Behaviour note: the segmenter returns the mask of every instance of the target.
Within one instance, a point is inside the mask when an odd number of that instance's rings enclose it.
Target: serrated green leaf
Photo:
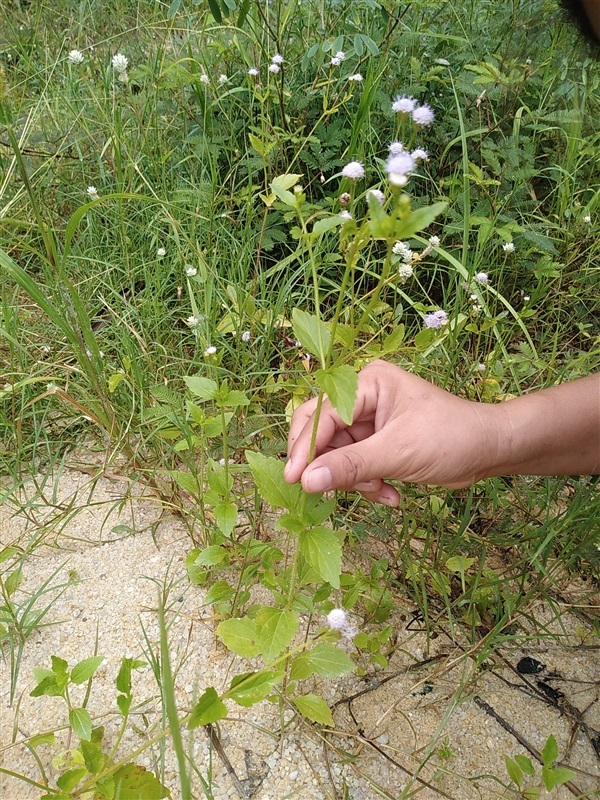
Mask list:
[[[447,207],[447,203],[442,202],[432,204],[432,205],[411,211],[407,218],[397,222],[394,230],[394,234],[396,238],[401,240],[406,239],[423,230],[429,226]]]
[[[117,705],[123,717],[125,717],[128,715],[131,705],[132,701],[132,697],[128,695],[123,694],[119,694],[116,699]]]
[[[255,619],[256,631],[256,641],[259,651],[267,662],[278,656],[291,642],[298,629],[299,624],[298,615],[294,611],[271,608],[263,608],[257,615]]]
[[[52,670],[53,673],[57,678],[64,677],[68,674],[68,665],[67,661],[59,657],[53,655],[51,656]]]
[[[250,402],[246,395],[242,391],[236,390],[230,390],[219,404],[220,406],[235,407],[248,405]]]
[[[552,791],[556,787],[564,784],[571,780],[575,777],[575,773],[567,768],[561,767],[554,767],[554,768],[544,765],[542,768],[542,777],[545,786],[548,792]]]
[[[233,502],[222,502],[213,507],[213,511],[217,525],[224,536],[229,537],[233,530],[237,521],[238,511],[237,505]]]
[[[199,551],[193,562],[194,565],[211,566],[223,563],[228,557],[228,553],[226,549],[220,545],[210,545]]]
[[[192,710],[190,718],[188,722],[188,728],[191,729],[218,721],[227,716],[227,708],[224,703],[220,700],[216,691],[213,687],[209,687],[200,698]]]
[[[30,693],[30,697],[49,696],[59,696],[63,694],[65,683],[61,686],[58,684],[56,676],[52,674],[43,678],[38,684]]]
[[[84,759],[85,765],[88,771],[93,775],[99,774],[103,768],[106,757],[99,746],[93,743],[82,739],[80,742],[80,749]]]
[[[98,655],[78,662],[73,668],[71,672],[71,681],[76,684],[81,684],[88,680],[97,670],[104,660],[104,656]]]
[[[105,778],[98,780],[95,785],[95,791],[108,800],[114,800],[114,779],[111,774]],[[95,797],[94,800],[98,800]]]
[[[91,737],[92,723],[89,712],[84,708],[78,708],[76,709],[72,709],[69,714],[69,723],[74,733],[82,739],[89,741]]]
[[[516,786],[520,788],[523,780],[523,773],[521,769],[515,761],[506,755],[504,758],[507,771],[510,778]]]
[[[211,585],[211,586],[205,597],[205,603],[208,604],[225,602],[235,594],[235,591],[226,581],[222,580]]]
[[[514,758],[515,761],[525,774],[531,776],[535,774],[535,769],[531,760],[529,757],[520,754],[516,754]]]
[[[211,379],[199,376],[184,376],[184,380],[188,388],[193,395],[203,401],[213,399],[217,396],[218,388],[217,383]]]
[[[335,228],[339,227],[345,223],[346,219],[338,214],[338,215],[321,218],[313,225],[312,233],[316,235],[321,235],[326,232]]]
[[[292,312],[292,324],[295,337],[307,351],[323,360],[329,347],[331,337],[330,332],[326,324],[315,316],[295,307]]]
[[[233,618],[222,621],[218,626],[216,632],[227,648],[238,655],[250,658],[255,656],[259,653],[259,648],[256,641],[257,636],[256,623],[252,620],[248,618]]]
[[[351,672],[355,669],[355,665],[346,653],[331,643],[325,642],[319,642],[309,653],[310,661],[318,675],[329,678],[339,677],[347,674]]]
[[[52,732],[48,733],[45,733],[34,736],[30,739],[29,738],[28,746],[33,748],[47,744],[53,745],[56,741],[55,734]]]
[[[283,477],[284,465],[282,461],[247,450],[245,454],[255,482],[263,498],[273,506],[277,508],[285,508],[290,511],[294,511],[300,498],[300,488],[297,484],[291,485],[286,484]]]
[[[558,745],[554,736],[551,734],[548,738],[541,753],[542,758],[544,765],[551,765],[557,759],[558,755]]]
[[[259,672],[247,673],[237,676],[231,681],[230,688],[223,698],[230,698],[240,705],[245,707],[249,707],[264,699],[272,690],[275,685],[281,681],[284,673],[271,671],[263,670]]]
[[[299,536],[299,546],[302,554],[323,580],[335,588],[339,588],[339,575],[341,571],[342,553],[342,548],[338,537],[334,531],[324,526],[319,526],[301,532]]]
[[[78,767],[67,771],[58,777],[56,781],[58,788],[65,792],[71,792],[86,774],[87,774],[88,770],[82,767]]]
[[[191,473],[175,470],[171,470],[169,474],[179,486],[193,496],[198,496],[199,492],[198,481]]]
[[[114,797],[120,800],[160,800],[171,797],[170,791],[150,772],[148,772],[144,767],[132,763],[121,766],[113,775],[114,783]]]
[[[329,707],[323,698],[314,694],[307,694],[309,695],[300,696],[292,699],[292,702],[302,715],[315,722],[332,727],[335,725],[331,711]]]
[[[358,377],[356,372],[350,365],[344,365],[337,367],[333,367],[327,370],[318,370],[314,375],[319,386],[327,395],[329,400],[347,426],[352,423],[358,388]]]
[[[18,568],[11,572],[5,580],[4,582],[5,592],[10,598],[19,587],[22,581],[23,577],[22,570],[20,566]]]
[[[383,343],[383,353],[388,354],[396,352],[400,346],[404,338],[405,330],[404,324],[399,324],[385,339]]]
[[[470,558],[458,556],[450,557],[446,562],[446,568],[451,572],[459,574],[463,574],[476,562],[476,558]]]
[[[131,674],[132,670],[141,668],[146,666],[146,662],[142,660],[138,660],[127,657],[123,657],[121,664],[116,680],[116,687],[118,691],[129,695],[131,691]]]

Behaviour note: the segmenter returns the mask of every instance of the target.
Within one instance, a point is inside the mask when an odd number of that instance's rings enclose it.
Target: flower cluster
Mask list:
[[[352,161],[345,165],[342,170],[342,176],[351,180],[355,181],[364,178],[365,172],[364,167],[361,162],[356,161]]]
[[[392,110],[397,113],[400,113],[406,116],[410,115],[414,123],[420,127],[432,125],[434,119],[434,111],[429,105],[425,104],[421,105],[411,96],[398,96],[392,104]]]
[[[67,57],[69,62],[74,65],[78,65],[82,64],[84,60],[84,56],[82,52],[76,49],[74,49],[69,52]]]
[[[334,608],[327,614],[327,624],[330,629],[339,631],[344,638],[351,639],[357,634],[352,624],[349,619],[346,611],[340,608]]]
[[[113,56],[112,61],[112,65],[114,69],[118,76],[118,78],[121,82],[126,83],[128,82],[128,77],[127,72],[129,61],[125,55],[121,53],[118,53]]]
[[[275,74],[279,73],[281,69],[281,65],[284,63],[284,59],[282,55],[277,52],[272,58],[268,69],[271,73]]]
[[[447,325],[449,320],[447,312],[443,310],[437,310],[439,311],[432,312],[425,315],[424,322],[426,328],[439,329]]]
[[[338,66],[345,60],[346,56],[343,51],[337,51],[330,61],[330,66]]]
[[[399,153],[390,155],[386,164],[386,170],[389,176],[389,180],[392,185],[400,187],[404,186],[408,180],[408,176],[415,170],[416,163],[412,155],[406,152],[397,152]]]

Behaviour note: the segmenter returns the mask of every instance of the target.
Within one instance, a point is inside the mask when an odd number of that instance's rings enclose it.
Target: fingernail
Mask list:
[[[284,475],[287,475],[290,471],[292,467],[292,462],[290,458],[286,463],[284,469]]]
[[[373,481],[365,481],[357,483],[353,486],[353,490],[361,492],[368,491],[373,491],[375,486]]]
[[[317,467],[307,473],[305,480],[306,488],[311,493],[323,492],[332,488],[333,480],[330,470],[326,467],[322,466],[323,467]]]

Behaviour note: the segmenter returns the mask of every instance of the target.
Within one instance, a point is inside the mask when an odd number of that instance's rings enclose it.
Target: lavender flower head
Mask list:
[[[426,328],[439,329],[443,327],[448,324],[448,314],[443,310],[439,310],[425,315],[424,322]]]

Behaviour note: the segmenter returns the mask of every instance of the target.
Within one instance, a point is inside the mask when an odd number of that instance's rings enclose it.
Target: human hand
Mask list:
[[[395,507],[399,502],[399,492],[384,479],[439,485],[449,488],[463,488],[483,477],[497,447],[497,434],[492,406],[461,399],[400,368],[378,359],[362,369],[358,377],[358,392],[351,426],[346,424],[327,400],[323,401],[316,440],[316,457],[309,466],[308,459],[317,398],[312,398],[294,412],[288,438],[288,460],[284,473],[286,482],[293,483],[301,480],[304,491],[313,493],[336,489],[360,491],[367,499]]]

